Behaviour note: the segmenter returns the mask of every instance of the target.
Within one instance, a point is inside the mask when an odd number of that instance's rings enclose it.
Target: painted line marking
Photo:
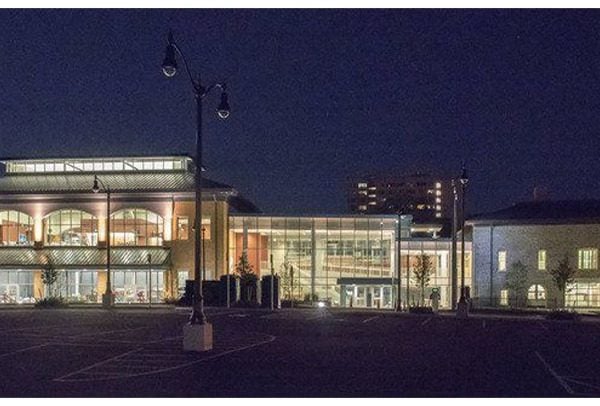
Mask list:
[[[376,319],[380,317],[378,314],[377,316],[375,316],[368,318],[364,320],[362,320],[362,323],[368,323],[368,322]]]
[[[430,322],[433,318],[434,317],[430,317],[428,318],[420,324],[422,325],[420,326],[423,326]]]
[[[146,372],[130,374],[114,377],[110,377],[95,379],[91,378],[83,379],[67,379],[68,377],[83,373],[93,376],[94,372],[87,372],[97,366],[100,366],[109,362],[118,360],[124,358],[128,355],[141,350],[141,348],[136,349],[119,355],[97,363],[82,369],[54,379],[54,381],[61,382],[87,381],[104,380],[126,378],[150,375],[157,374],[182,368],[192,365],[224,356],[228,354],[245,350],[251,348],[270,343],[276,339],[276,336],[266,335],[267,339],[260,342],[236,348],[219,353],[197,360],[170,367],[158,369]]]
[[[536,355],[540,361],[548,371],[566,391],[570,394],[574,394],[575,392],[573,390],[560,375],[557,374],[554,370],[548,363],[540,354],[538,351],[534,351]]]
[[[21,349],[6,353],[0,354],[0,358],[3,358],[11,355],[20,353],[25,352],[31,350],[38,349],[51,345],[51,343],[45,343],[43,344],[29,347]]]
[[[564,379],[573,383],[574,383],[591,388],[596,390],[600,390],[600,386],[594,385],[590,383],[581,381],[579,380],[566,377],[562,378]]]

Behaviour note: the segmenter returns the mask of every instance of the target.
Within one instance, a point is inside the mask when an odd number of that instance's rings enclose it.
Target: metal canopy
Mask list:
[[[39,249],[20,247],[0,247],[0,269],[26,269],[40,269],[50,264],[59,269],[102,269],[106,267],[106,249],[94,247],[56,247]],[[170,249],[161,247],[111,247],[111,269],[146,269],[150,266],[156,268],[167,268],[170,263]],[[148,261],[150,255],[150,264]]]

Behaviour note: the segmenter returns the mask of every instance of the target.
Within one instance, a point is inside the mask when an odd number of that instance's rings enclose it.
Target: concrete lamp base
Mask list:
[[[112,294],[113,293],[106,293],[102,295],[102,306],[105,308],[109,308],[113,307],[114,303],[114,298]]]
[[[458,302],[457,306],[456,317],[461,319],[465,319],[468,318],[468,304],[465,302]]]
[[[212,324],[208,323],[203,324],[186,324],[183,328],[183,347],[184,351],[202,352],[212,350],[213,346],[213,331]]]

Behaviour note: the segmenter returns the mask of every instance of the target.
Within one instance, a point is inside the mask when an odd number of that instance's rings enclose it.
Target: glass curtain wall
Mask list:
[[[32,217],[24,213],[12,210],[0,211],[0,245],[31,245],[33,240],[33,231],[34,223]]]
[[[163,218],[155,213],[145,209],[123,209],[111,215],[111,245],[116,246],[158,246],[162,245],[163,239]]]
[[[5,304],[35,303],[33,288],[33,278],[34,272],[29,270],[0,270],[0,303]]]
[[[392,260],[394,249],[396,223],[394,216],[373,218],[353,217],[298,217],[234,216],[230,219],[230,269],[233,274],[244,251],[252,268],[260,277],[270,274],[272,268],[281,278],[281,299],[309,302],[326,301],[335,306],[347,306],[351,301],[346,298],[346,284],[358,285],[373,284],[360,291],[365,293],[365,301],[356,305],[387,307],[392,307],[391,277],[394,271]],[[369,303],[366,299],[367,292],[371,299]]]
[[[53,212],[47,216],[46,226],[46,245],[53,246],[93,246],[97,245],[98,228],[98,222],[95,216],[79,210],[66,209]]]

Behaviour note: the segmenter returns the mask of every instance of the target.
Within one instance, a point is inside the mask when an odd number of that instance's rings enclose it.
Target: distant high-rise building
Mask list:
[[[377,214],[395,214],[402,210],[403,214],[412,214],[415,222],[439,222],[452,217],[452,188],[450,179],[421,173],[407,175],[370,175],[352,178],[347,187],[349,208],[352,213]]]

